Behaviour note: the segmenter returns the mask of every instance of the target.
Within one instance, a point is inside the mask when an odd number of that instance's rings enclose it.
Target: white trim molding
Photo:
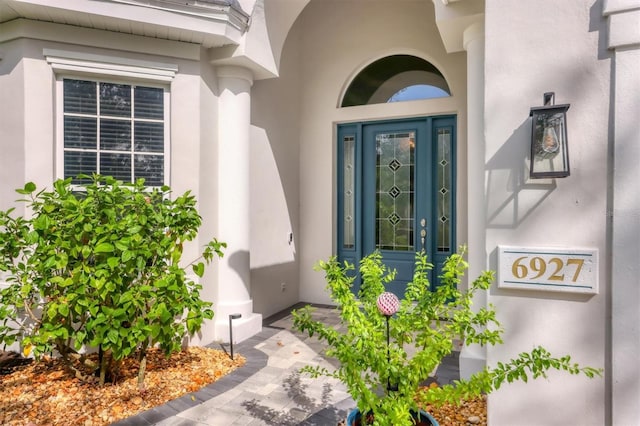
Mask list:
[[[173,80],[178,70],[178,66],[173,64],[169,64],[101,55],[51,49],[44,49],[43,54],[55,73],[64,72],[76,72],[102,75],[117,76],[155,81],[169,82]]]
[[[617,425],[637,424],[640,413],[640,372],[637,367],[637,355],[640,350],[640,313],[637,308],[640,304],[640,267],[637,262],[640,255],[640,243],[637,238],[629,238],[640,234],[640,190],[635,186],[624,183],[640,181],[640,170],[637,166],[640,161],[640,147],[638,143],[640,106],[636,100],[640,89],[640,3],[636,0],[605,0],[602,12],[608,23],[607,48],[613,51],[611,83],[613,91],[611,99],[613,150],[612,219],[610,260],[611,264],[611,330],[610,399],[610,424]]]
[[[640,3],[636,0],[605,0],[603,7],[603,16],[607,18],[608,28],[608,41],[607,48],[614,49],[635,46],[640,48]]]
[[[254,79],[253,74],[250,69],[244,67],[229,65],[215,67],[218,78],[227,78],[244,80],[248,82],[250,87],[253,85]]]

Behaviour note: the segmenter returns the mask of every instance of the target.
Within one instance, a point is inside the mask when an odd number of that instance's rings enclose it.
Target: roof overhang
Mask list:
[[[0,0],[0,23],[22,18],[33,20],[63,24],[162,39],[199,44],[206,48],[238,44],[249,26],[249,16],[239,8],[235,2],[219,0],[68,0],[62,2],[57,0]]]

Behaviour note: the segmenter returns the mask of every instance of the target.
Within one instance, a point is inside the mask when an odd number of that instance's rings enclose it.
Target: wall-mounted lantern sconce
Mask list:
[[[232,325],[232,320],[241,318],[241,314],[239,313],[234,313],[229,315],[229,332],[230,352],[230,356],[233,361],[234,359],[233,338]]]
[[[555,95],[552,91],[544,94],[544,107],[531,107],[530,114],[532,120],[530,178],[555,178],[566,177],[570,175],[566,119],[566,113],[571,104],[555,105]]]

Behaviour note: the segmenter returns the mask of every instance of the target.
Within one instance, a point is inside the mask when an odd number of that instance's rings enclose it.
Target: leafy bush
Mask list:
[[[55,181],[53,191],[37,191],[33,182],[16,191],[22,195],[30,213],[28,217],[12,217],[13,208],[0,213],[0,267],[9,285],[0,291],[0,343],[11,344],[19,338],[25,350],[37,356],[56,351],[81,378],[90,379],[72,362],[78,360],[99,370],[100,384],[116,373],[118,360],[136,353],[140,358],[139,384],[142,389],[147,348],[157,344],[167,355],[180,349],[183,337],[198,331],[204,320],[213,318],[211,303],[200,299],[201,286],[191,281],[180,264],[184,242],[195,239],[201,220],[195,207],[196,199],[188,192],[171,200],[169,187],[150,189],[140,180],[133,184],[124,184],[111,177],[82,176],[90,182],[80,190],[73,189],[70,179]],[[213,239],[205,247],[201,258],[190,264],[194,273],[201,277],[205,267],[216,255],[220,256],[226,244]],[[86,356],[79,353],[83,346],[99,348],[99,365],[91,365]]]
[[[460,253],[450,256],[444,264],[440,287],[431,292],[427,274],[432,267],[423,253],[417,253],[413,280],[408,286],[395,315],[387,317],[380,312],[377,303],[379,296],[385,292],[385,285],[393,280],[395,272],[387,270],[383,263],[381,254],[376,252],[362,259],[359,270],[363,282],[358,297],[352,291],[354,265],[339,263],[335,257],[326,262],[319,262],[318,268],[325,272],[331,298],[336,303],[343,324],[348,325],[343,333],[312,318],[312,308],[308,306],[294,312],[294,327],[327,343],[326,354],[340,361],[340,367],[333,372],[316,366],[307,366],[302,369],[314,377],[322,375],[337,378],[345,384],[361,413],[371,413],[376,425],[413,425],[410,412],[417,412],[421,403],[454,403],[498,389],[503,383],[543,376],[550,369],[565,370],[572,374],[584,373],[589,377],[600,374],[600,370],[577,366],[569,356],[554,358],[541,346],[528,353],[523,353],[510,362],[498,364],[496,368],[487,368],[466,380],[436,388],[420,386],[429,375],[454,348],[454,341],[458,339],[467,344],[494,345],[502,343],[501,337],[502,331],[493,306],[472,311],[472,300],[475,293],[488,290],[494,278],[492,270],[484,272],[463,291],[457,288],[468,265],[463,259],[464,247]],[[387,347],[387,330],[392,340]]]

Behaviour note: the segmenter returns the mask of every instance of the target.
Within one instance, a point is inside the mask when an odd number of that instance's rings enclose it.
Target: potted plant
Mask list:
[[[349,415],[347,426],[358,424],[373,424],[382,426],[437,425],[437,421],[419,408],[425,404],[455,403],[496,390],[505,382],[544,376],[549,369],[564,370],[572,374],[582,373],[590,377],[601,374],[600,370],[575,364],[568,355],[557,359],[541,346],[506,363],[500,363],[496,368],[486,368],[469,379],[438,387],[423,387],[423,383],[446,356],[454,350],[454,341],[459,340],[468,344],[495,345],[501,343],[502,328],[497,320],[493,306],[472,311],[472,299],[476,293],[488,290],[494,278],[493,271],[485,271],[464,290],[458,289],[463,275],[468,266],[463,257],[464,251],[462,246],[460,253],[451,255],[443,266],[440,286],[431,292],[427,273],[433,266],[427,262],[425,253],[416,253],[413,281],[408,284],[402,301],[385,292],[385,285],[394,279],[395,271],[388,270],[383,263],[381,254],[376,252],[362,259],[359,268],[362,283],[357,296],[352,290],[354,266],[347,263],[342,264],[334,257],[327,262],[320,261],[316,268],[325,272],[331,298],[335,303],[346,330],[341,332],[312,318],[312,308],[308,306],[293,312],[295,328],[318,338],[327,344],[326,355],[337,359],[341,365],[333,372],[319,366],[306,366],[301,370],[315,377],[323,375],[336,378],[344,383],[357,405],[357,409]]]

